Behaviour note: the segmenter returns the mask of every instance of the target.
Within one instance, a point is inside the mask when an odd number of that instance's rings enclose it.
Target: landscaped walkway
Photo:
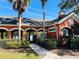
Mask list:
[[[79,57],[77,56],[60,56],[53,53],[52,52],[45,49],[35,44],[30,44],[30,46],[38,55],[43,56],[43,59],[79,59]]]

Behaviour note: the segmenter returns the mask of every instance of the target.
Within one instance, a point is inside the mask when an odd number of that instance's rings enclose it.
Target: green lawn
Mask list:
[[[5,50],[0,50],[0,59],[41,59],[41,57],[36,55],[33,53],[29,53],[25,52],[27,53],[19,52],[12,52]]]

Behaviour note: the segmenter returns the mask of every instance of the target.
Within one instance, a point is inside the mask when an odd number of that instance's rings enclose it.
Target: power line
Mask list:
[[[42,17],[42,15],[40,14],[36,14],[38,13],[30,12],[28,9],[28,13],[30,13],[30,15],[36,15]],[[14,10],[12,8],[8,7],[6,7],[0,6],[0,8],[9,9]],[[52,18],[52,16],[50,17],[51,16],[46,16],[46,18]],[[25,12],[27,15],[27,10]],[[36,9],[36,10],[40,11],[37,9]],[[34,9],[36,8],[31,8]]]
[[[30,7],[32,8],[29,9],[35,10],[41,12],[43,11],[35,8]],[[55,12],[50,12],[46,10],[46,14],[47,13],[52,15],[52,13],[55,14],[53,13]]]

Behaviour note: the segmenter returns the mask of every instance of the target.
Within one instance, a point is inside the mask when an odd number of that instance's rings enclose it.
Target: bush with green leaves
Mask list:
[[[14,40],[0,40],[0,47],[3,48],[12,49],[12,48],[16,49],[21,48],[25,48],[29,47],[30,42],[27,40],[22,40],[21,42]]]
[[[75,37],[75,38],[71,40],[71,43],[70,48],[73,49],[79,49],[79,37]]]
[[[48,39],[47,44],[50,49],[57,48],[57,44],[56,40],[49,40]]]
[[[38,40],[38,44],[42,47],[47,48],[45,49],[50,49],[57,48],[57,41],[52,39],[47,39],[43,40]]]
[[[22,40],[21,43],[21,47],[24,48],[28,48],[30,43],[28,40]]]
[[[4,48],[12,48],[17,49],[21,47],[21,46],[20,42],[14,41],[10,41],[6,42],[6,47]]]

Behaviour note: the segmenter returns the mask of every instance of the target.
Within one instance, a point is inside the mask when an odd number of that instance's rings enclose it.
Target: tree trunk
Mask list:
[[[19,43],[21,40],[21,28],[22,18],[22,14],[19,10],[18,16],[19,24]]]

